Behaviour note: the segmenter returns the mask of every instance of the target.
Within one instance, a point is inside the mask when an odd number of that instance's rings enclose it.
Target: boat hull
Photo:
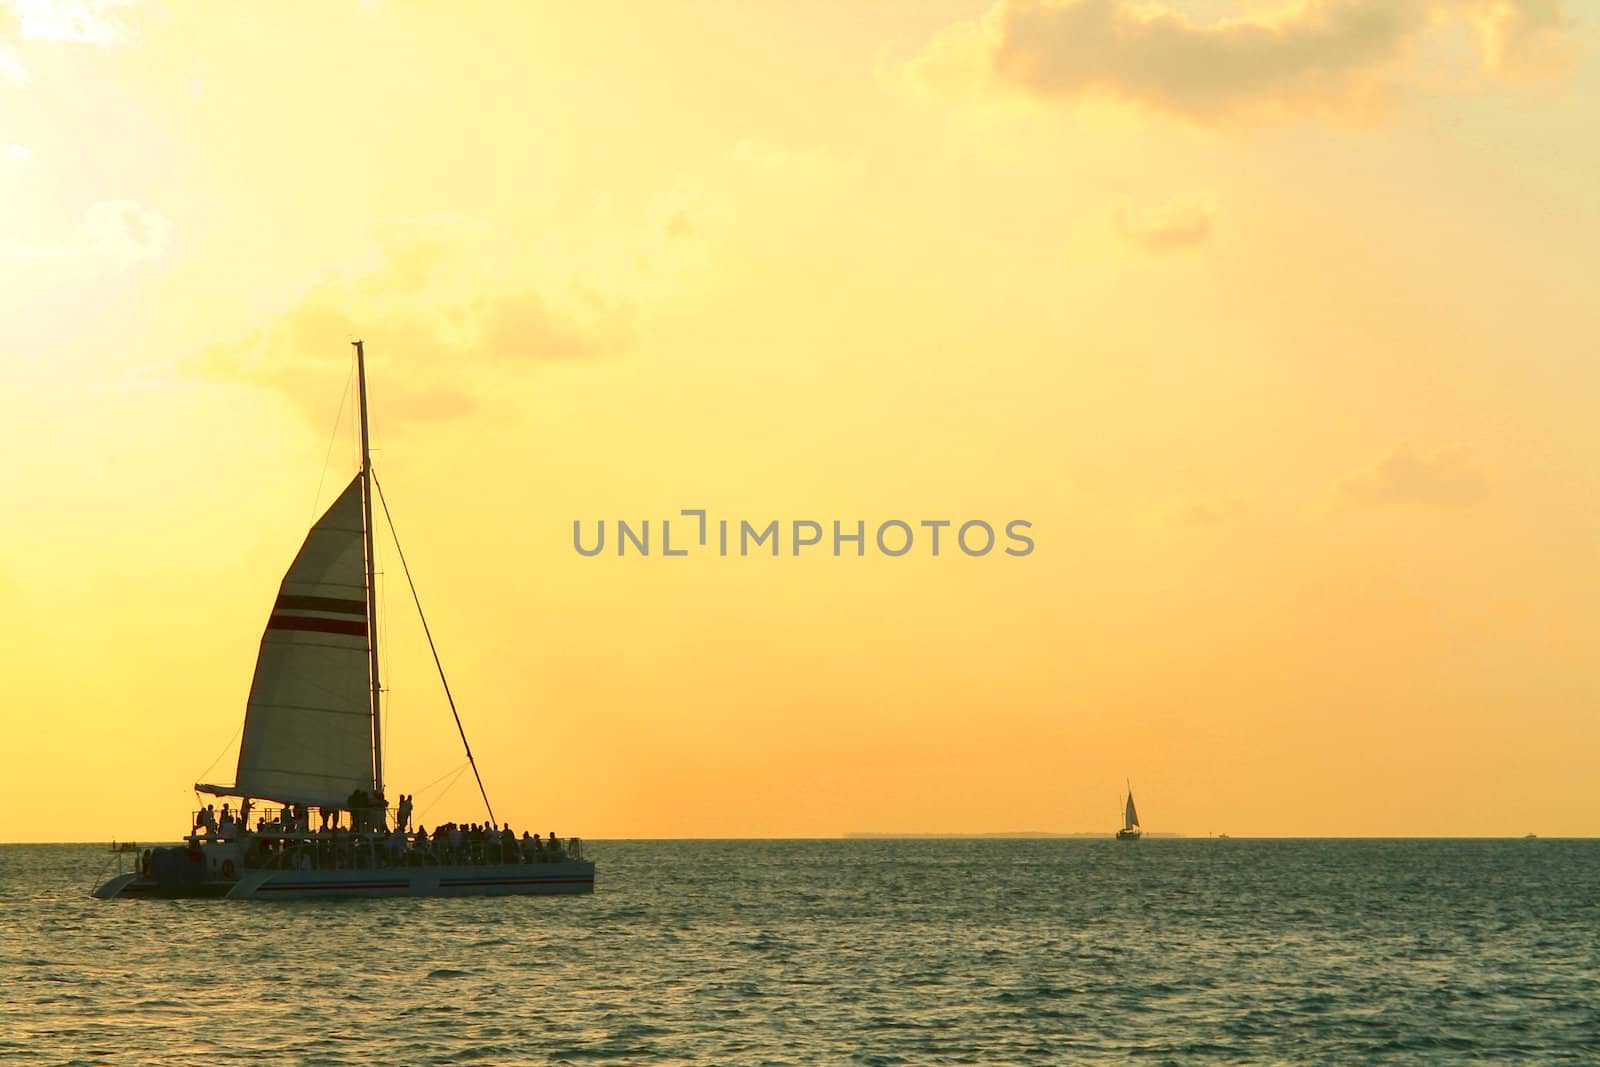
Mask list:
[[[247,869],[236,879],[209,878],[191,884],[168,885],[134,874],[123,874],[95,888],[92,895],[101,899],[224,899],[279,900],[351,897],[432,897],[518,895],[559,895],[594,892],[594,862],[581,860],[556,863],[315,870]]]

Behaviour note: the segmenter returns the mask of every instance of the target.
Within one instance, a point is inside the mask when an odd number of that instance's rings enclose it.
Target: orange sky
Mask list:
[[[1124,3],[1120,0],[614,5],[365,2],[286,5],[0,0],[0,663],[8,737],[0,749],[0,840],[171,838],[183,830],[198,778],[229,779],[262,623],[304,529],[355,469],[346,388],[355,336],[370,352],[376,462],[497,813],[517,826],[590,836],[826,836],[848,831],[1110,831],[1128,777],[1150,831],[1250,835],[1600,833],[1600,501],[1596,277],[1600,272],[1600,15],[1570,0]],[[695,506],[732,521],[1030,520],[1032,555],[849,556],[582,558],[571,548],[572,521],[659,520]],[[440,795],[464,759],[402,584],[384,611],[390,793],[416,792],[423,823],[480,816],[469,775]]]

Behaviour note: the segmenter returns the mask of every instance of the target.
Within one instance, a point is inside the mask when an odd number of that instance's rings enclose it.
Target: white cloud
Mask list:
[[[1123,238],[1148,252],[1161,253],[1196,247],[1205,243],[1211,238],[1213,225],[1213,210],[1199,201],[1179,199],[1152,210],[1140,210],[1127,203],[1121,203],[1113,209],[1112,216],[1115,227]]]
[[[88,43],[103,47],[131,42],[138,37],[140,0],[0,0],[9,8],[24,37],[33,39]]]
[[[84,228],[91,250],[129,261],[158,259],[165,256],[171,245],[173,225],[166,215],[130,200],[98,202],[89,208],[84,217]]]
[[[97,202],[86,210],[77,233],[65,242],[46,244],[27,244],[14,241],[0,243],[0,258],[13,261],[72,260],[96,261],[118,267],[164,259],[172,247],[174,225],[160,212],[131,200]],[[8,158],[26,162],[33,156],[25,146],[12,145],[5,151]]]
[[[19,143],[11,143],[5,149],[6,158],[17,163],[27,163],[32,161],[33,153],[28,147]]]
[[[29,79],[26,69],[22,64],[14,49],[0,45],[0,80],[8,81],[19,84],[24,83]]]

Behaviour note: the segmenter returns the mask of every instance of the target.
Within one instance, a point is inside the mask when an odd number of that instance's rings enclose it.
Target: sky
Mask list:
[[[1206,836],[1600,834],[1600,362],[1600,208],[1600,8],[1571,0],[1192,0],[888,0],[878,3],[240,3],[0,0],[0,704],[0,841],[174,839],[186,829],[196,781],[230,781],[258,643],[281,576],[313,520],[355,473],[351,340],[368,350],[374,461],[496,815],[516,827],[593,837],[829,837],[848,832],[1110,832],[1130,781],[1147,831]],[[388,793],[415,793],[421,823],[483,816],[388,534],[378,533]],[[783,531],[781,553],[662,555],[661,522],[680,546],[695,523],[682,510]],[[950,538],[974,519],[999,532],[995,550],[969,557]],[[651,554],[615,554],[616,521],[652,525]],[[879,550],[873,531],[897,519],[914,533],[905,555]],[[833,522],[868,530],[863,554],[831,551]],[[612,539],[592,558],[574,550],[574,522],[590,544],[602,519]],[[826,540],[793,552],[793,521],[816,521]],[[1011,556],[1004,526],[1020,519],[1033,550]]]

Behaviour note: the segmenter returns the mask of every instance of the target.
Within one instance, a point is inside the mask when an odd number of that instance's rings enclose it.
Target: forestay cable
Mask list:
[[[429,644],[453,716],[465,750],[468,762],[471,766],[492,825],[499,825],[494,815],[456,708],[413,581],[389,511],[385,497],[375,471],[369,468],[373,483],[377,487],[379,499],[393,538],[399,559],[421,619],[424,632]]]

